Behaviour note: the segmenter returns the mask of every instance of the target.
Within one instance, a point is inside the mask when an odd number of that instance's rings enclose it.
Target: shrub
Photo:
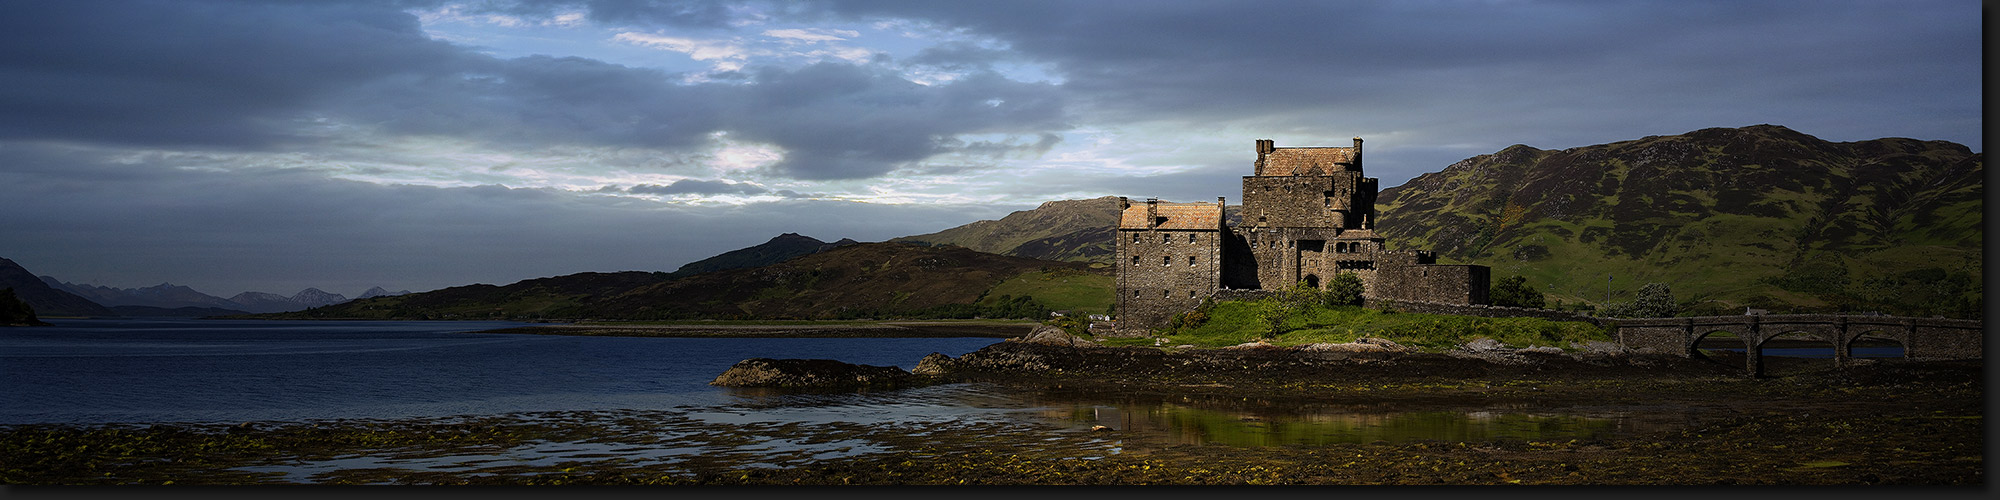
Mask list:
[[[1492,286],[1489,296],[1494,306],[1539,308],[1545,307],[1545,297],[1543,293],[1526,284],[1526,279],[1518,275],[1500,279]]]
[[[1335,307],[1361,305],[1364,286],[1359,277],[1352,273],[1338,273],[1329,283],[1324,295],[1326,305]]]

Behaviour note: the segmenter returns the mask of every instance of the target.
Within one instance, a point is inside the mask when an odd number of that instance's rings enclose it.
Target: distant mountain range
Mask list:
[[[1835,144],[1775,125],[1714,129],[1555,151],[1518,145],[1468,159],[1380,192],[1378,229],[1395,248],[1435,250],[1448,262],[1491,265],[1495,279],[1515,275],[1566,304],[1628,301],[1643,282],[1667,282],[1691,313],[1734,314],[1747,307],[1783,312],[1873,311],[1922,316],[1982,317],[1983,156],[1955,143],[1894,138]],[[17,286],[17,295],[45,316],[114,314],[85,296],[123,307],[216,307],[249,311],[294,310],[271,317],[448,319],[621,318],[814,318],[904,314],[950,304],[986,303],[1028,281],[1042,283],[1036,293],[1092,305],[1108,294],[1117,198],[1051,201],[1004,217],[880,243],[828,242],[792,233],[682,266],[674,272],[584,273],[523,281],[504,286],[477,284],[416,294],[372,289],[355,301],[311,288],[289,297],[249,292],[225,300],[169,284],[131,290],[68,284],[48,278],[15,286],[26,271],[0,259],[0,287]]]
[[[309,287],[289,297],[261,292],[245,292],[227,299],[202,293],[187,287],[168,283],[142,288],[121,288],[64,282],[51,276],[36,276],[11,260],[0,258],[0,288],[13,288],[20,299],[31,306],[41,317],[84,316],[173,316],[194,317],[294,311],[350,301],[347,297]],[[388,292],[378,286],[364,292],[362,298],[408,294],[410,291]]]
[[[346,302],[351,300],[344,295],[326,292],[315,288],[308,288],[289,296],[260,292],[243,292],[226,299],[196,291],[188,287],[168,283],[142,288],[121,288],[64,282],[50,276],[41,276],[40,280],[51,287],[78,295],[99,304],[116,308],[123,306],[147,308],[152,309],[127,309],[133,312],[159,313],[163,310],[185,309],[225,311],[221,314],[286,312]],[[363,297],[408,294],[410,291],[389,292],[379,287],[374,287],[363,293]],[[191,315],[193,311],[184,311],[176,315]]]

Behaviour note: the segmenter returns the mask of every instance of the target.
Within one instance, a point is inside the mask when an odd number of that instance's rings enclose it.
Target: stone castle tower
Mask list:
[[[1151,199],[1140,205],[1121,198],[1121,215],[1116,237],[1119,333],[1142,334],[1224,289],[1282,289],[1300,283],[1323,288],[1337,273],[1351,273],[1362,279],[1365,298],[1467,304],[1486,304],[1490,270],[1482,265],[1438,265],[1430,251],[1389,251],[1374,230],[1378,179],[1362,176],[1362,139],[1355,138],[1352,147],[1276,147],[1272,140],[1257,140],[1253,175],[1243,176],[1241,221],[1231,228],[1224,219],[1224,198],[1214,203],[1162,203]]]

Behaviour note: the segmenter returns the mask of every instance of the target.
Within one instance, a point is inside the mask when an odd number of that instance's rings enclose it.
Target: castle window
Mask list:
[[[1140,241],[1140,235],[1136,233],[1135,232],[1132,236],[1132,242],[1135,243],[1139,243]]]
[[[1187,260],[1190,267],[1196,266],[1196,256],[1188,256]]]
[[[1162,297],[1165,298],[1170,298],[1171,296],[1170,290],[1162,290],[1163,293]]]
[[[1140,297],[1140,290],[1134,288],[1133,293],[1133,297],[1136,298]]]
[[[1136,255],[1132,257],[1132,265],[1138,265],[1140,260],[1140,257]]]
[[[1188,293],[1189,299],[1196,298],[1196,291],[1192,290],[1191,289]]]
[[[1161,234],[1162,239],[1162,243],[1171,243],[1170,236],[1171,235],[1167,234],[1163,233],[1164,234]]]
[[[1195,243],[1197,242],[1196,235],[1192,233],[1191,232],[1188,236],[1188,242],[1191,243]]]
[[[1171,264],[1171,256],[1162,256],[1162,264],[1170,266]]]

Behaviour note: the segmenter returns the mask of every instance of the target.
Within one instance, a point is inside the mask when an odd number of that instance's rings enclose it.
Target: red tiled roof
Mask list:
[[[1320,175],[1342,170],[1336,163],[1352,163],[1356,152],[1354,147],[1293,147],[1291,148],[1276,148],[1271,152],[1264,155],[1264,166],[1261,176]]]
[[[1223,206],[1218,203],[1157,203],[1157,216],[1163,219],[1156,228],[1168,230],[1220,230],[1223,218]],[[1147,225],[1148,203],[1133,203],[1121,213],[1119,229],[1147,229],[1151,226]]]

